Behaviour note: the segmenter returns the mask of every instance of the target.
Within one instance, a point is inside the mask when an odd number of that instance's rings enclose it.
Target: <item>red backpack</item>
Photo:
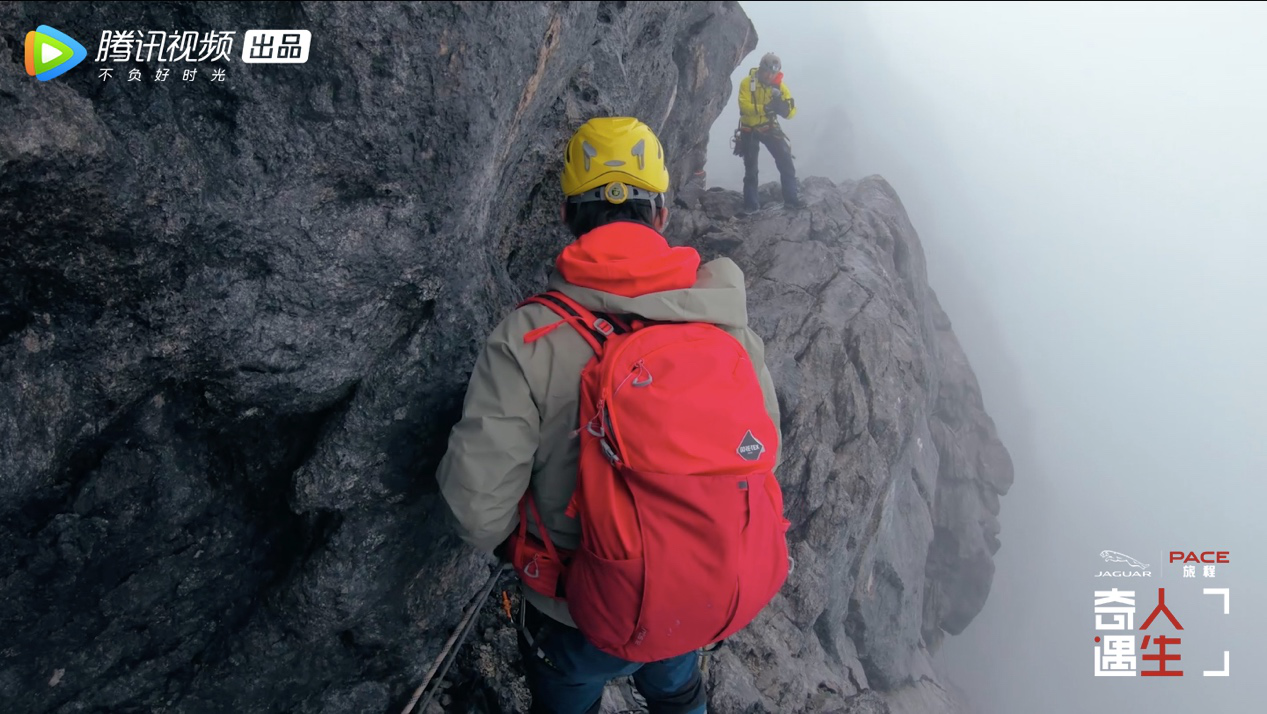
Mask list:
[[[524,583],[549,597],[564,598],[579,630],[599,649],[628,661],[649,662],[677,656],[723,640],[749,624],[786,582],[789,568],[782,494],[773,472],[779,434],[767,411],[756,371],[742,343],[718,327],[707,323],[664,323],[594,314],[561,293],[552,291],[526,300],[554,310],[563,320],[525,335],[525,343],[537,340],[565,322],[575,328],[595,352],[581,373],[579,437],[582,443],[576,488],[566,513],[581,522],[581,547],[573,552],[556,550],[542,525],[529,489],[520,505],[520,528],[511,540],[511,560]],[[539,541],[526,531],[530,513],[543,537]]]

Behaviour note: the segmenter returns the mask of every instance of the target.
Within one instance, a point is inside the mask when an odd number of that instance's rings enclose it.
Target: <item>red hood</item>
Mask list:
[[[556,260],[556,268],[564,279],[575,285],[624,297],[635,297],[649,293],[690,288],[695,284],[701,256],[690,247],[671,247],[663,236],[650,227],[635,222],[623,221],[601,226],[583,235],[565,248]]]

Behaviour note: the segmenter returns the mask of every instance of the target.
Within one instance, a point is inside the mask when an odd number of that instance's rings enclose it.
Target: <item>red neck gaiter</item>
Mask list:
[[[691,247],[670,247],[665,238],[652,228],[635,222],[623,221],[601,226],[583,235],[565,248],[556,259],[556,267],[563,278],[574,285],[625,297],[636,297],[648,293],[690,288],[696,281],[701,256]]]

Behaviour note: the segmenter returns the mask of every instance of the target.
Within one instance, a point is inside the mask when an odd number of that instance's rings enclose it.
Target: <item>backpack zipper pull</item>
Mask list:
[[[606,436],[603,424],[602,416],[604,408],[604,401],[600,398],[597,403],[596,414],[585,426],[586,431],[591,435],[600,439]]]
[[[635,375],[632,384],[635,388],[649,386],[652,382],[652,376],[649,370],[646,366],[644,360],[639,360],[634,366],[633,371]]]
[[[604,454],[611,464],[618,465],[620,460],[618,455],[606,439],[601,439],[600,444]]]

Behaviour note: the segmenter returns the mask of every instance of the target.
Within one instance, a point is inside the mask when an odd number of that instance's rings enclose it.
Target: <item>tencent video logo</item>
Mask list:
[[[41,81],[47,81],[57,77],[81,63],[88,56],[85,47],[64,33],[46,25],[39,25],[36,30],[27,33],[25,41],[25,65],[27,74]]]

